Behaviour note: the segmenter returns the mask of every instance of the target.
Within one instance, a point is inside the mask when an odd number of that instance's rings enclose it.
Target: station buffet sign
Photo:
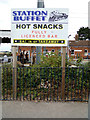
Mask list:
[[[29,8],[17,9],[16,8],[11,10],[11,41],[12,45],[25,46],[67,46],[68,34],[68,9],[66,8],[37,8],[33,9]]]

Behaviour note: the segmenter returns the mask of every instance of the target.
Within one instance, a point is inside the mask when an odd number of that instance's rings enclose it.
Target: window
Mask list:
[[[86,48],[84,51],[84,55],[87,56],[88,54],[88,50]]]
[[[74,50],[71,50],[71,55],[74,55]]]
[[[87,49],[86,48],[84,52],[87,53]]]
[[[55,50],[53,48],[51,52],[55,52]]]
[[[5,38],[2,38],[2,43],[11,43],[11,38],[6,37],[7,38],[3,37]]]
[[[46,53],[48,53],[48,49],[46,49]]]

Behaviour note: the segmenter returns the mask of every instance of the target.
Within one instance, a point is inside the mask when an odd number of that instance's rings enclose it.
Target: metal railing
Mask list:
[[[90,88],[89,81],[90,83],[90,69],[88,68],[81,67],[73,68],[67,67],[69,68],[65,68],[65,84],[64,95],[64,99],[62,99],[62,68],[57,67],[53,68],[42,68],[24,67],[19,67],[21,68],[16,68],[17,73],[16,71],[17,86],[16,88],[17,90],[16,95],[16,100],[30,100],[30,101],[34,100],[41,101],[39,100],[48,101],[84,101],[88,101],[88,95]],[[13,71],[15,68],[10,68],[2,67],[2,100],[13,100],[15,99],[14,97],[13,80],[13,75],[14,75]]]

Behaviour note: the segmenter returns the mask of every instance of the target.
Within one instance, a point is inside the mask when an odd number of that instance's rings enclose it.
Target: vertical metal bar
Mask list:
[[[83,101],[83,78],[84,72],[84,68],[82,68],[82,77],[81,82],[82,80],[81,87],[81,101]]]
[[[44,78],[43,85],[43,100],[45,100],[45,89],[44,91],[45,87],[45,78]],[[44,69],[43,76],[44,76],[45,70],[45,68],[42,69]]]
[[[79,95],[79,82],[80,78],[79,80],[80,76],[80,68],[79,66],[79,70],[78,79],[78,100],[80,100],[79,97],[80,93]]]
[[[27,73],[26,80],[26,98],[28,101],[28,68],[26,68],[26,75]]]
[[[17,91],[18,89],[17,94],[17,99],[20,99],[21,101],[21,88],[20,90],[21,84],[21,68],[18,68],[18,69],[17,73],[18,71],[17,77],[18,75],[17,84]],[[20,78],[20,79],[19,80],[19,78]]]
[[[14,85],[15,87],[14,81],[15,83],[14,78],[14,74],[15,76],[14,71],[14,67],[13,70],[13,77],[12,75],[13,79],[13,101],[15,97],[15,94],[14,87],[15,89]]]
[[[58,94],[59,90],[58,92],[59,84],[59,67],[57,68],[58,72],[57,83],[57,102],[59,97],[58,95],[60,94]]]
[[[34,99],[32,100],[35,100],[36,96],[36,88],[35,83],[36,85],[36,78],[37,80],[36,75],[36,68],[34,68]]]
[[[5,68],[3,66],[3,100],[5,100],[5,77],[4,72],[5,74]]]
[[[47,73],[47,102],[48,100],[48,90],[49,88],[48,83],[48,79],[49,73],[48,75],[49,71],[49,68],[46,69]]]
[[[76,77],[77,79],[77,68],[75,68],[75,86],[74,97],[75,101],[76,99],[76,89],[77,85],[76,87],[77,80]]]
[[[41,99],[41,71],[42,69],[40,67],[40,101]]]
[[[31,100],[31,77],[32,79],[31,74],[31,66],[30,69],[30,102]]]
[[[35,68],[35,74],[36,72],[35,77],[35,100],[38,100],[38,97],[37,99],[38,95],[37,91],[38,85],[38,68]]]
[[[7,74],[6,69],[8,68],[5,68],[5,100],[7,100]]]
[[[34,86],[35,76],[33,73],[33,100],[35,100],[34,95],[35,87]],[[34,73],[35,73],[35,67],[34,69]]]
[[[62,66],[60,69],[61,76],[60,74],[60,81],[59,79],[60,83],[60,102],[62,99]]]
[[[34,68],[34,92],[33,96],[34,94],[33,100],[35,100],[36,96],[36,85],[35,87],[36,81],[36,68]]]
[[[60,91],[59,97],[58,95],[60,102],[62,98],[61,87],[62,89],[62,82],[61,84],[62,80],[62,67],[60,67],[60,73],[61,73],[59,77],[59,81],[60,85],[59,83]]]
[[[50,85],[50,102],[52,98],[51,93],[52,95],[52,67],[51,70],[51,74]]]
[[[65,83],[64,94],[64,101],[66,97],[66,93],[65,95],[66,91],[66,83],[67,77],[66,79],[67,75],[67,68],[65,68]]]
[[[17,91],[18,89],[18,68],[16,68],[17,70]],[[18,91],[16,94],[16,101],[18,97]]]
[[[65,90],[65,67],[66,66],[62,67],[62,100],[64,100]]]
[[[69,98],[69,79],[70,81],[69,77],[70,78],[69,74],[70,70],[68,66],[68,84],[67,95],[67,101]]]
[[[17,99],[17,66],[15,69],[15,80],[16,78],[15,85],[16,89],[14,90],[16,91],[15,94],[15,99]]]
[[[55,102],[55,68],[53,68],[54,72],[54,86],[53,95],[53,99]]]
[[[85,74],[85,79],[86,77],[85,82],[85,99],[86,101],[87,90],[88,92],[87,87],[87,66],[85,70],[86,71]]]
[[[37,81],[36,92],[36,97],[38,102],[38,72],[39,72],[38,68],[36,68],[37,72],[37,79],[36,77]]]
[[[17,76],[16,78],[17,74],[16,67],[13,67],[13,99],[16,100],[17,88],[17,78],[16,80]]]
[[[21,89],[22,85],[21,78],[22,80],[21,75],[22,69],[20,67],[20,84],[18,84],[18,87],[20,87],[20,99],[21,101],[22,91]]]
[[[13,68],[11,66],[11,97],[13,100],[13,73],[12,75],[13,71]]]
[[[61,69],[61,94],[60,98],[62,101],[62,66]]]
[[[72,74],[71,85],[71,101],[72,99],[72,89],[73,83],[72,85],[73,81],[73,66],[72,68]]]
[[[6,98],[8,101],[8,76],[9,78],[8,73],[9,68],[6,68],[6,77],[7,75],[6,82]]]
[[[12,75],[10,78],[10,99],[11,101],[11,97],[12,85],[12,78],[11,80]],[[10,75],[12,72],[10,67],[10,69]]]
[[[23,101],[24,99],[24,88],[25,90],[24,86],[25,88],[24,81],[24,66],[23,69]]]

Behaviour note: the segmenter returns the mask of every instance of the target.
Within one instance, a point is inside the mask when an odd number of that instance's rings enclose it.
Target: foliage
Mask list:
[[[58,52],[55,53],[51,52],[52,53],[47,53],[47,56],[41,55],[40,58],[41,56],[41,61],[38,65],[34,64],[33,67],[61,67],[61,58],[62,60],[61,56],[58,55]],[[68,61],[66,57],[65,61],[66,59],[66,67],[68,65]]]
[[[79,36],[79,40],[86,40],[86,39],[90,40],[90,36],[89,32],[90,34],[90,29],[87,27],[82,27],[78,30],[80,31],[77,31],[77,33]]]
[[[20,67],[16,68],[17,76],[17,98],[21,98],[23,96],[24,98],[28,98],[28,95],[30,99],[34,99],[38,96],[43,98],[48,96],[54,98],[58,97],[57,96],[61,97],[62,79],[62,75],[61,60],[61,56],[58,56],[57,53],[52,53],[47,55],[49,56],[47,57],[46,57],[42,55],[41,58],[42,62],[37,65],[33,65],[32,67]],[[89,83],[90,73],[89,75],[90,68],[87,67],[90,66],[90,62],[86,64],[83,66],[78,67],[79,64],[80,66],[81,58],[78,59],[76,68],[72,68],[68,67],[69,64],[70,66],[73,59],[74,58],[70,58],[69,62],[66,58],[65,80],[65,98],[72,95],[73,99],[76,95],[76,98],[80,93],[80,97],[81,96],[85,94],[88,94],[89,87]],[[13,74],[15,69],[12,68],[12,65],[7,65],[5,68],[5,65],[2,69],[2,93],[4,97],[5,98],[6,98],[11,95],[13,95],[13,82],[14,74]]]

